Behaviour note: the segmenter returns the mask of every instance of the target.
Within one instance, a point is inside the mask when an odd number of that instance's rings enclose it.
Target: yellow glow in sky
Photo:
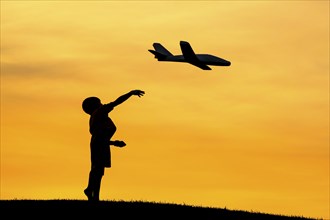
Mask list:
[[[112,148],[112,168],[106,169],[101,188],[101,200],[139,200],[180,203],[290,215],[302,215],[308,217],[329,218],[329,1],[154,1],[1,1],[1,199],[86,199],[82,191],[86,186],[90,167],[88,117],[81,109],[81,101],[88,96],[97,96],[104,102],[108,102],[133,89],[141,89],[147,93],[141,98],[133,97],[115,109],[110,115],[118,128],[113,138],[127,142],[126,148]],[[189,41],[196,53],[210,53],[232,62],[231,67],[212,67],[212,71],[203,71],[189,64],[157,62],[149,51],[155,41],[161,43],[174,54],[181,54],[179,40]]]

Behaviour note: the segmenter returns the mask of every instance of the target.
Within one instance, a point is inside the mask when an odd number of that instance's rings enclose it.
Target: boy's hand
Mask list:
[[[132,95],[136,95],[140,97],[144,95],[146,93],[144,91],[140,90],[132,90],[131,93]]]
[[[123,141],[115,140],[117,141],[113,141],[113,145],[118,147],[122,147],[126,146],[126,143]]]

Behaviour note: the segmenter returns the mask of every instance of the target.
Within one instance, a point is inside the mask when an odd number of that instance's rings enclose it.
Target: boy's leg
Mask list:
[[[95,174],[95,178],[93,194],[93,200],[95,201],[99,201],[99,197],[101,184],[101,181],[104,174],[104,167],[100,167],[96,170]]]
[[[99,197],[101,181],[104,174],[104,167],[92,166],[89,176],[89,180],[87,188],[84,191],[85,195],[87,196],[89,201],[99,201]]]
[[[92,200],[93,200],[93,190],[95,183],[95,173],[94,175],[95,171],[92,169],[94,168],[92,168],[89,174],[88,186],[87,187],[84,191],[84,192],[87,197],[89,201]]]

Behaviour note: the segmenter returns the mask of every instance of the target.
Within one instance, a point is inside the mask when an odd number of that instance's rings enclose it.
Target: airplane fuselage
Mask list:
[[[231,64],[231,62],[226,60],[212,55],[206,54],[196,54],[196,56],[198,59],[198,61],[206,65],[223,66],[230,66]],[[163,59],[158,59],[158,61],[162,61],[177,62],[186,62],[190,63],[192,62],[196,62],[195,60],[193,61],[188,60],[182,55],[174,55],[172,56],[168,56]]]

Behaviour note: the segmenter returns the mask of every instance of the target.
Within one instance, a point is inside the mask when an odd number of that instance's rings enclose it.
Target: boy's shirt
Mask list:
[[[113,107],[112,103],[107,104],[103,105],[93,112],[90,118],[90,123],[89,121],[90,129],[90,133],[93,135],[103,135],[112,137],[116,129],[115,125],[108,115],[113,109]]]
[[[108,115],[113,109],[112,103],[103,105],[93,112],[90,118],[89,124],[90,128],[90,132],[92,136],[91,139],[91,148],[92,164],[99,164],[105,167],[111,167],[110,154],[110,149],[109,142],[116,131],[116,127],[114,123]]]

